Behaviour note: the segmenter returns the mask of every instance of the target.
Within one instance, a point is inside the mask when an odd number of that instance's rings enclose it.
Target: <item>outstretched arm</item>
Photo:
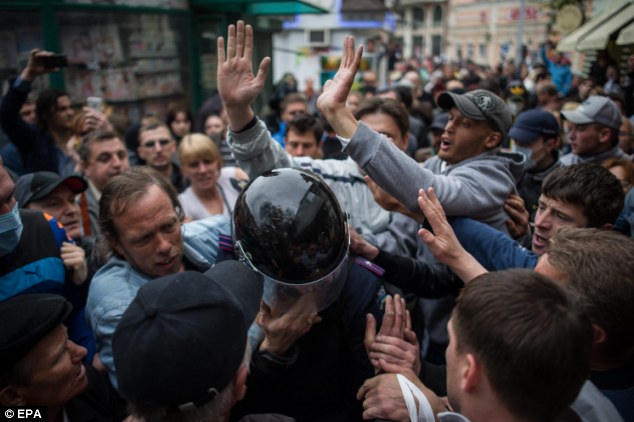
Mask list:
[[[218,89],[226,110],[230,128],[234,131],[240,131],[253,119],[254,115],[251,104],[263,89],[266,76],[270,63],[270,57],[265,57],[260,63],[257,75],[253,73],[253,28],[242,21],[238,21],[236,25],[230,25],[228,29],[227,47],[225,52],[225,42],[223,37],[219,37],[217,44],[218,64],[217,73]]]

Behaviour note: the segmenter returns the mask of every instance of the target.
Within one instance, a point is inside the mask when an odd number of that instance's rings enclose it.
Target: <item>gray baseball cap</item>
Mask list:
[[[488,121],[496,131],[500,132],[505,139],[512,124],[512,115],[510,110],[506,103],[499,97],[490,91],[481,89],[478,89],[464,94],[458,94],[446,91],[439,95],[437,101],[438,106],[444,110],[448,110],[455,106],[460,112],[464,116],[473,120]]]
[[[583,125],[581,124],[597,123],[611,128],[618,129],[620,128],[622,121],[621,113],[617,105],[610,98],[601,96],[590,96],[574,110],[566,111],[561,112],[565,119],[575,124]]]

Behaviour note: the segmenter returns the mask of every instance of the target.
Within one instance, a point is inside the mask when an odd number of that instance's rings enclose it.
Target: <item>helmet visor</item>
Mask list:
[[[307,311],[311,311],[318,312],[330,306],[339,296],[344,286],[347,273],[348,265],[353,262],[346,256],[338,266],[329,274],[318,280],[304,284],[291,284],[275,280],[265,275],[264,280],[263,300],[271,309],[272,315],[280,315],[287,312],[291,308],[301,301],[303,308]]]

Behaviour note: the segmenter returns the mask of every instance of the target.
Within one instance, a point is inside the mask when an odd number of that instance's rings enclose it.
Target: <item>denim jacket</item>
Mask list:
[[[138,291],[151,278],[133,268],[127,261],[117,257],[112,257],[95,275],[90,286],[86,308],[86,318],[96,338],[96,348],[102,362],[108,370],[113,385],[117,388],[117,380],[115,371],[111,346],[112,338],[119,321]],[[223,216],[213,216],[208,218],[181,225],[184,244],[184,255],[198,270],[205,271],[215,264],[220,255],[220,248],[221,236],[230,234],[230,220]]]

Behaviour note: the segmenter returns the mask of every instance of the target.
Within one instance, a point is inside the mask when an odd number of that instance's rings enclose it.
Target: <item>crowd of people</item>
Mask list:
[[[43,406],[50,421],[350,421],[379,419],[401,421],[634,421],[634,150],[634,56],[629,57],[629,76],[620,80],[608,58],[600,55],[588,76],[573,75],[564,55],[543,45],[540,62],[516,69],[510,61],[495,71],[468,61],[462,66],[414,60],[396,61],[384,87],[373,70],[359,71],[363,49],[346,37],[338,73],[317,92],[311,80],[303,93],[290,73],[276,87],[267,111],[258,115],[251,105],[263,93],[271,59],[253,63],[254,29],[240,20],[218,39],[218,92],[195,113],[176,105],[164,118],[147,114],[121,135],[103,111],[87,107],[75,110],[66,92],[48,88],[33,99],[32,82],[52,71],[41,60],[52,52],[35,50],[0,102],[0,123],[9,142],[0,150],[0,391],[0,406]]]

